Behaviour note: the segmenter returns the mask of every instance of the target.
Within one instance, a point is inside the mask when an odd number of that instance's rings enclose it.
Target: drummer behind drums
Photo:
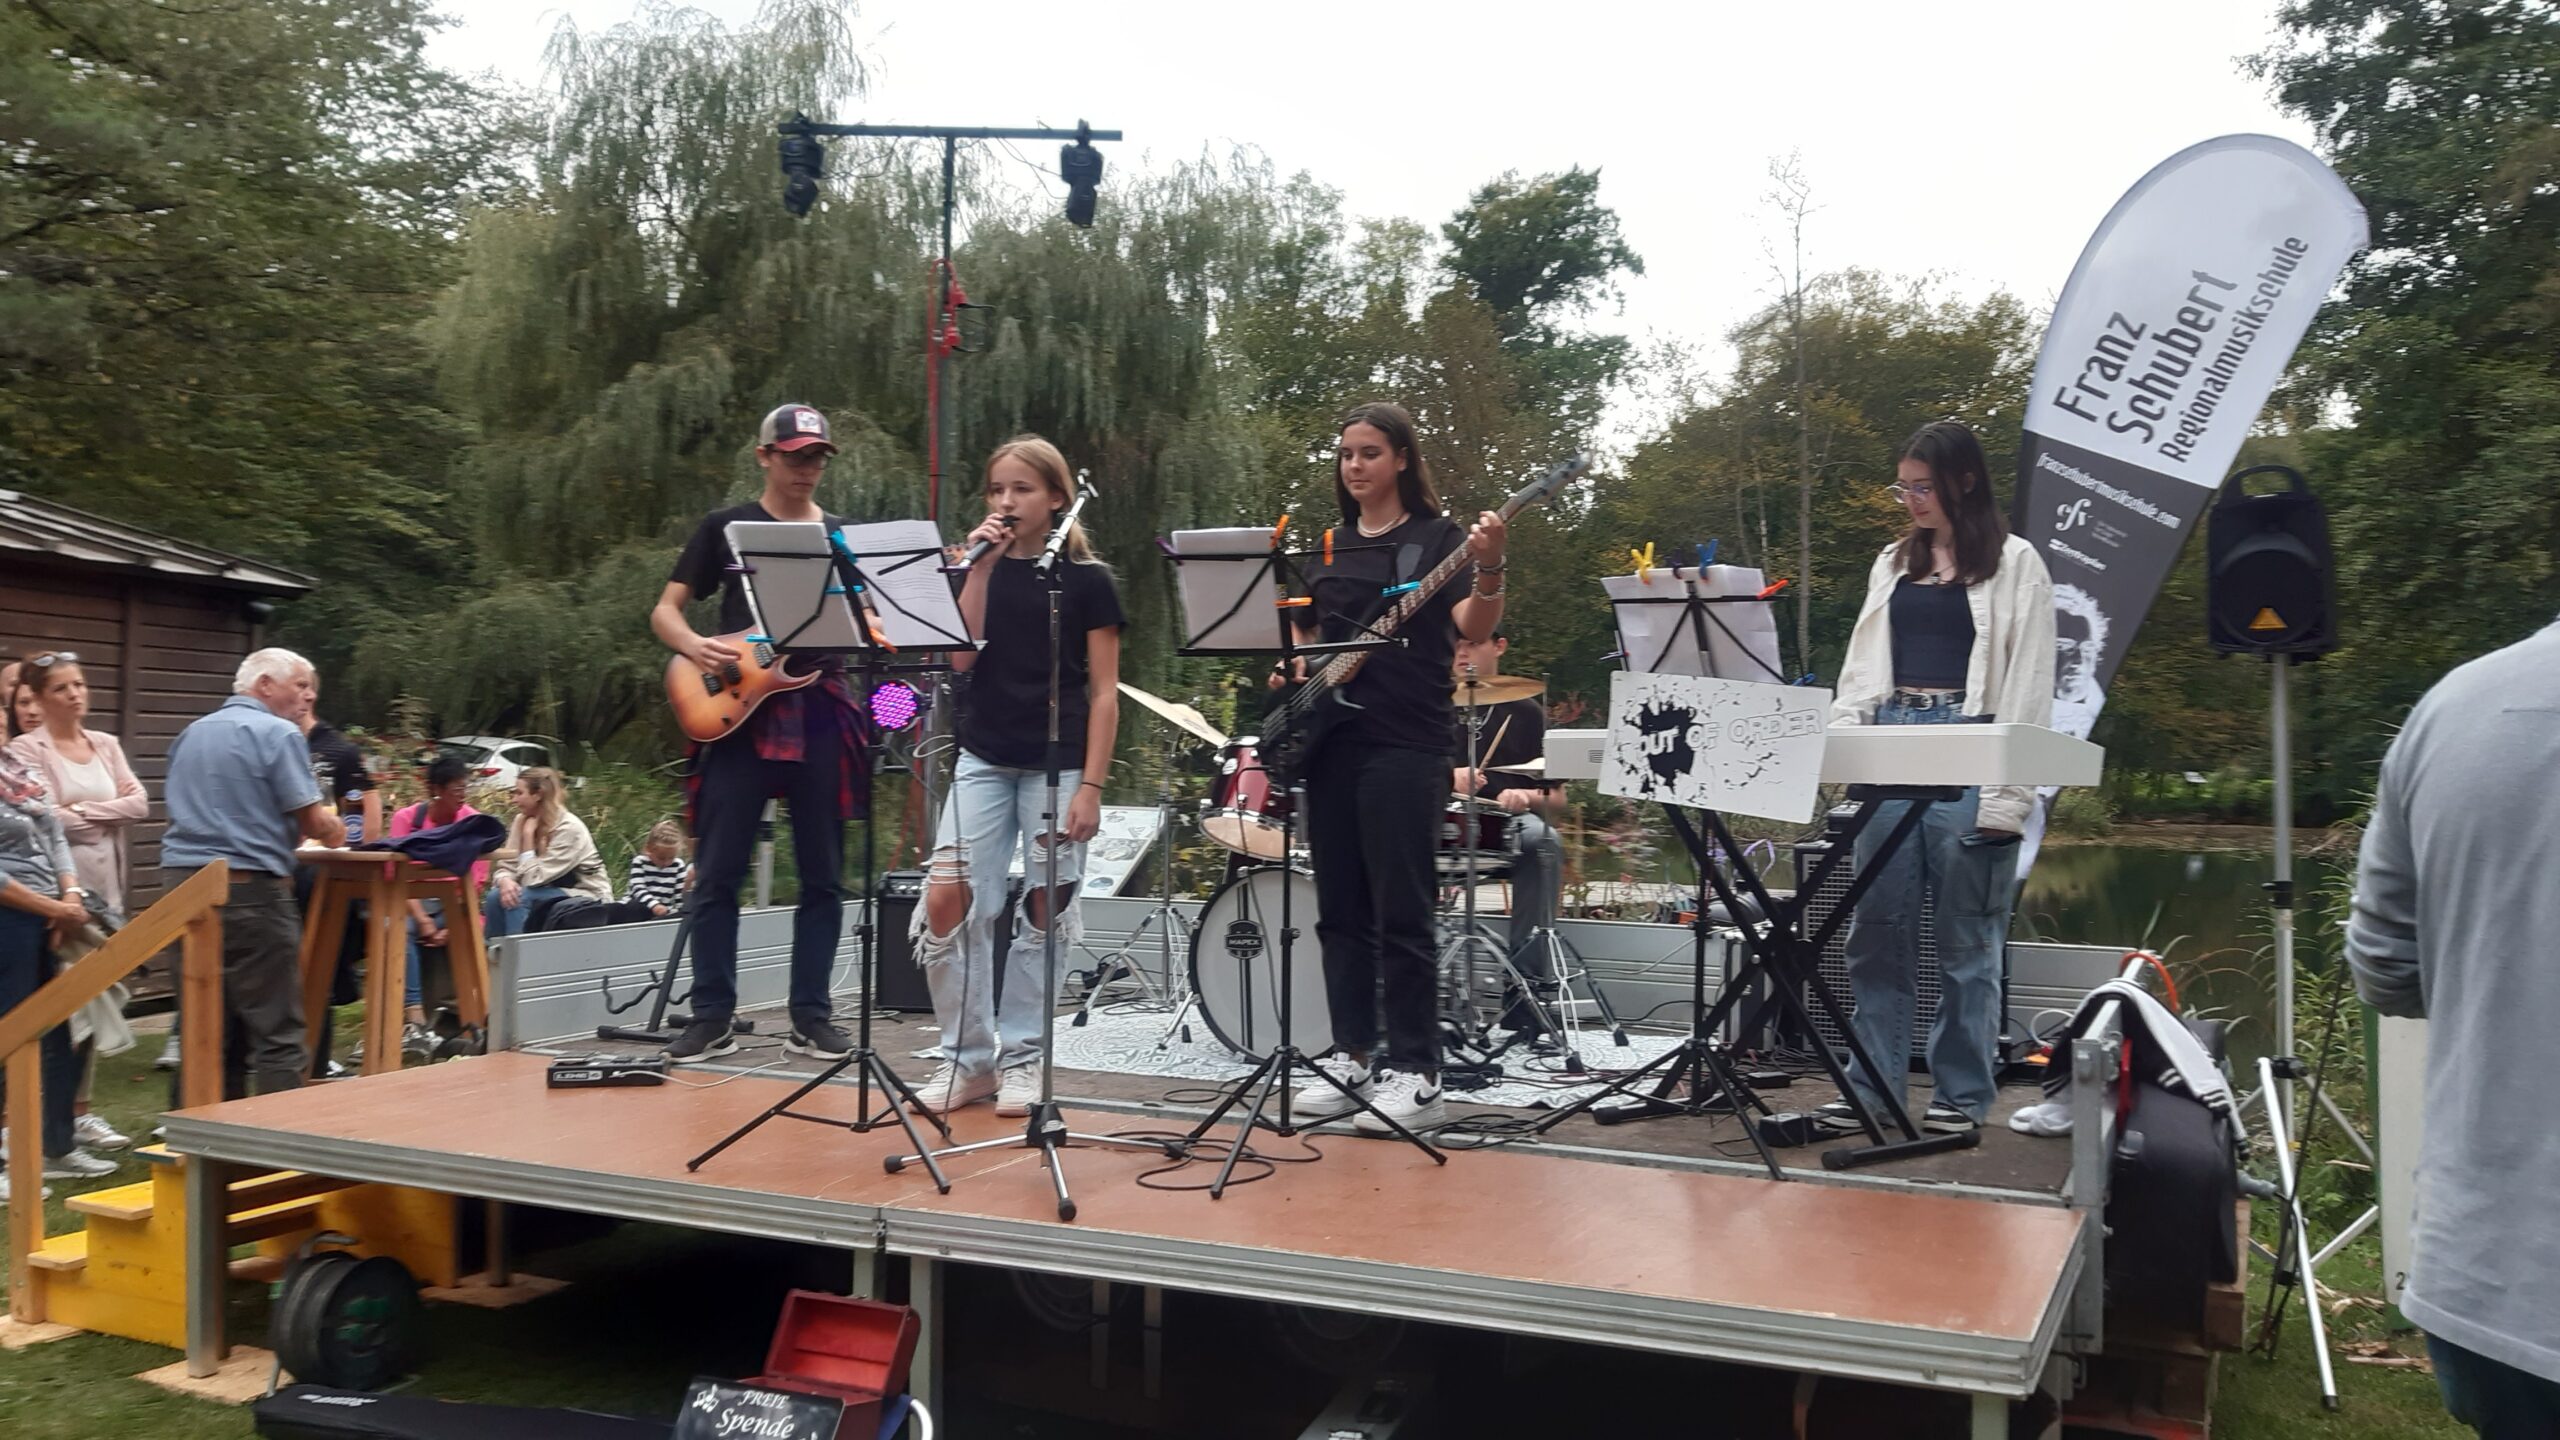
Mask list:
[[[1452,793],[1495,804],[1518,818],[1511,835],[1511,911],[1507,944],[1514,967],[1547,999],[1553,996],[1549,947],[1533,944],[1537,930],[1555,925],[1561,876],[1561,843],[1552,821],[1564,808],[1564,789],[1523,772],[1504,773],[1503,765],[1526,765],[1544,756],[1544,702],[1535,696],[1484,704],[1478,743],[1485,748],[1479,767],[1469,770],[1469,703],[1472,695],[1489,700],[1508,644],[1507,627],[1498,625],[1486,641],[1457,640],[1453,677],[1457,719],[1454,727]],[[1514,1031],[1543,1031],[1537,1012],[1514,988],[1498,1025]]]

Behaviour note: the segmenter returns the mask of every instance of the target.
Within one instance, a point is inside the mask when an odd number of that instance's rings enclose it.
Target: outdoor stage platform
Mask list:
[[[654,1088],[550,1091],[542,1081],[549,1054],[646,1048],[594,1039],[597,1024],[638,1022],[646,1011],[608,1011],[663,961],[673,927],[661,924],[521,937],[494,947],[493,1054],[170,1115],[169,1148],[211,1160],[437,1189],[461,1196],[841,1248],[852,1257],[857,1290],[881,1295],[886,1261],[899,1259],[926,1327],[915,1386],[932,1403],[948,1356],[942,1266],[956,1263],[1335,1310],[1969,1394],[1974,1436],[2006,1436],[2009,1399],[2069,1389],[2070,1360],[2102,1345],[2101,1223],[2112,1113],[2091,1100],[2072,1139],[2031,1140],[1994,1127],[1978,1148],[1845,1172],[1824,1171],[1817,1146],[1779,1152],[1790,1179],[1769,1181],[1728,1119],[1698,1116],[1605,1127],[1577,1118],[1537,1141],[1451,1151],[1445,1169],[1409,1147],[1325,1128],[1294,1139],[1257,1134],[1263,1154],[1298,1155],[1309,1138],[1323,1158],[1232,1187],[1224,1198],[1146,1187],[1140,1175],[1172,1163],[1149,1151],[1075,1147],[1066,1161],[1079,1218],[1063,1224],[1039,1153],[1009,1146],[949,1161],[952,1193],[940,1196],[918,1166],[890,1176],[881,1161],[906,1143],[895,1123],[867,1134],[778,1120],[691,1174],[683,1164],[798,1085],[772,1021],[741,1037],[743,1053]],[[1191,1069],[1132,1074],[1127,1040],[1096,1046],[1092,1029],[1060,1028],[1058,1092],[1077,1131],[1184,1131],[1206,1110],[1213,1076],[1245,1069],[1197,1027]],[[1680,926],[1568,921],[1569,936],[1628,1014],[1680,992],[1690,940]],[[2051,1006],[2113,956],[2013,947],[2013,1012]],[[780,1000],[791,912],[748,913],[741,934],[740,999],[751,1008]],[[911,1081],[927,1073],[928,1019],[881,1014],[875,1024],[879,1053]],[[1076,969],[1123,941],[1143,905],[1089,897]],[[220,1307],[190,1303],[190,1369],[209,1369],[222,1353]],[[1019,1136],[1023,1124],[977,1105],[953,1119],[959,1140]],[[2081,1039],[2067,1060],[2093,1077],[2115,1073],[2112,1036]],[[189,1237],[194,1277],[219,1276],[222,1250],[210,1227]],[[1634,1064],[1598,1030],[1584,1033],[1585,1061],[1604,1071]],[[1831,1096],[1816,1080],[1769,1093],[1777,1109],[1808,1110]],[[857,1101],[848,1075],[802,1108],[849,1117]],[[848,938],[837,1007],[848,1028],[857,1004]],[[1122,1015],[1122,1033],[1160,1034],[1166,1017]],[[1214,1156],[1160,1182],[1205,1185]],[[214,1166],[191,1166],[187,1178],[210,1201]],[[2004,1095],[1996,1122],[2034,1089]]]

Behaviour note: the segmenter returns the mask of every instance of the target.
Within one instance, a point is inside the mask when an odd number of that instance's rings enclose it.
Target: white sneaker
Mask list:
[[[42,1174],[45,1179],[92,1179],[114,1174],[118,1168],[116,1163],[88,1153],[76,1147],[64,1156],[48,1157],[44,1160]]]
[[[109,1150],[126,1149],[131,1143],[129,1137],[117,1131],[98,1114],[91,1112],[75,1117],[74,1132],[76,1143],[82,1147]]]
[[[0,1207],[4,1207],[8,1204],[11,1197],[8,1179],[5,1175],[0,1175]],[[49,1186],[41,1186],[40,1191],[40,1201],[52,1199],[52,1192]]]
[[[995,1094],[998,1087],[997,1075],[986,1070],[963,1075],[945,1061],[917,1089],[917,1109],[931,1113],[948,1113],[986,1099]]]
[[[1320,1080],[1310,1080],[1297,1087],[1292,1096],[1293,1119],[1301,1115],[1334,1116],[1349,1112],[1353,1108],[1344,1098],[1341,1090]],[[1371,1095],[1373,1084],[1372,1070],[1346,1055],[1334,1054],[1315,1060],[1316,1067],[1339,1080],[1355,1095],[1365,1099]]]
[[[181,1067],[181,1046],[179,1030],[173,1025],[162,1052],[154,1061],[154,1068],[164,1071],[175,1071]]]
[[[1394,1130],[1378,1116],[1383,1115],[1411,1131],[1419,1131],[1444,1124],[1447,1118],[1441,1087],[1427,1083],[1417,1074],[1390,1072],[1377,1086],[1370,1099],[1378,1114],[1362,1111],[1354,1117],[1354,1126],[1363,1133],[1393,1136]]]
[[[1003,1116],[1026,1116],[1039,1097],[1039,1061],[1021,1063],[1003,1069],[996,1095],[996,1112]]]

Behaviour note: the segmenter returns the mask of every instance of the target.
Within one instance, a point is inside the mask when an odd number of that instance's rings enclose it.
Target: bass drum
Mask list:
[[[1280,1043],[1280,947],[1283,893],[1286,886],[1289,925],[1299,933],[1292,954],[1292,1042],[1302,1053],[1319,1054],[1333,1046],[1326,981],[1315,931],[1318,910],[1314,882],[1305,869],[1268,866],[1247,871],[1219,890],[1203,908],[1193,941],[1190,976],[1202,1014],[1213,1034],[1234,1051],[1258,1059]]]

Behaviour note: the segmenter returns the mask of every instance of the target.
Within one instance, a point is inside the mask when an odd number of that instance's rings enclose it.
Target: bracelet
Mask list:
[[[1471,588],[1471,597],[1478,600],[1490,602],[1503,600],[1507,593],[1507,581],[1499,584],[1493,592],[1488,593],[1479,588]]]
[[[1499,574],[1507,570],[1507,557],[1503,563],[1489,566],[1478,563],[1475,567],[1477,574]]]
[[[1088,780],[1080,783],[1079,789],[1089,787],[1094,788],[1098,791],[1104,787],[1099,782]]]

